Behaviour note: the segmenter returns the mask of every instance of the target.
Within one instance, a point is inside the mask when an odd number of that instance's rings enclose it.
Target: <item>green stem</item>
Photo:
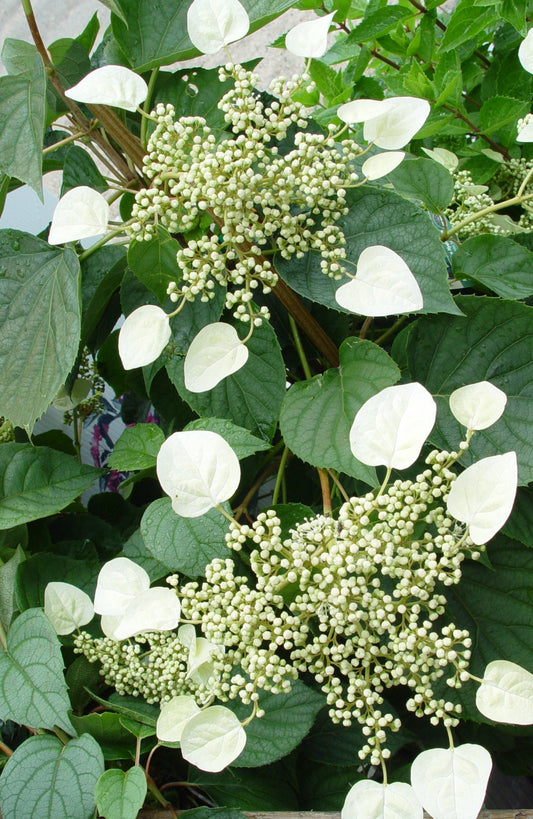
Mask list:
[[[129,223],[125,223],[113,231],[112,230],[86,250],[79,255],[79,260],[82,261],[87,258],[107,243],[110,239],[124,231],[124,227]]]
[[[42,150],[42,155],[44,156],[55,151],[58,148],[78,139],[87,134],[87,131],[80,131],[70,135],[70,136],[58,141],[47,147]]]
[[[374,343],[379,346],[381,346],[383,342],[387,340],[391,335],[395,334],[398,329],[404,324],[407,319],[407,315],[403,315],[389,328],[380,336],[376,339]]]
[[[312,372],[306,357],[296,323],[293,317],[289,313],[289,321],[295,345],[306,379],[312,379]]]
[[[235,522],[234,517],[227,512],[220,504],[216,504],[215,507],[220,513],[232,523],[234,523]]]
[[[4,743],[0,740],[0,752],[1,752],[8,757],[13,755],[13,751]]]
[[[272,505],[275,505],[277,503],[282,482],[284,472],[286,464],[290,451],[287,446],[285,446],[281,457],[272,498]]]
[[[453,750],[454,748],[453,736],[450,727],[447,725],[445,725],[449,741],[450,746],[450,750]]]
[[[0,621],[0,643],[5,652],[7,649],[7,636],[6,632],[2,623]]]
[[[159,68],[157,67],[152,70],[148,84],[148,88],[147,95],[142,108],[145,114],[148,114],[151,107],[151,102],[155,85],[159,72]],[[147,142],[147,132],[149,119],[147,116],[143,116],[141,120],[140,135],[140,140],[143,148],[146,148]]]
[[[376,500],[382,495],[386,488],[390,478],[392,470],[392,467],[388,467],[387,470],[384,480],[376,496],[375,500]]]
[[[451,236],[461,231],[464,227],[482,217],[489,214],[515,205],[519,205],[526,201],[533,199],[533,193],[525,195],[518,195],[512,198],[485,208],[467,217],[447,231],[444,231],[440,238],[444,241]]]
[[[317,469],[320,481],[323,507],[323,511],[324,515],[331,515],[332,511],[331,495],[327,470],[322,468]]]

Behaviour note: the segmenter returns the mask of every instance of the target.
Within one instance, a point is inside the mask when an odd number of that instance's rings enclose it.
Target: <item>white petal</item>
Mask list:
[[[114,640],[123,640],[148,631],[170,631],[178,626],[180,615],[180,601],[173,589],[162,587],[154,587],[135,596],[128,604],[121,618],[120,622],[114,629]]]
[[[161,711],[156,726],[156,734],[159,741],[164,742],[180,742],[183,730],[187,722],[194,716],[201,711],[192,695],[181,695],[173,697],[170,701],[161,704]]]
[[[356,415],[350,433],[350,448],[356,458],[368,465],[382,465],[399,469],[407,468],[416,460],[425,441],[434,424],[436,415],[436,405],[430,393],[420,383],[415,383],[387,387],[365,402]]]
[[[249,354],[248,349],[241,341],[234,326],[221,322],[216,322],[203,327],[193,340],[186,354],[184,365],[184,377],[185,387],[192,392],[198,393],[210,390],[226,377],[239,370],[246,363]]]
[[[94,609],[97,614],[117,616],[121,616],[132,599],[150,587],[150,580],[146,571],[141,567],[126,557],[117,557],[103,565],[98,577],[94,601]]]
[[[394,97],[383,100],[383,111],[378,116],[366,121],[363,130],[365,140],[372,142],[379,147],[386,150],[396,150],[406,146],[424,124],[430,112],[430,106],[427,100],[414,97]]]
[[[422,150],[431,158],[443,165],[448,170],[451,172],[455,171],[459,162],[457,155],[447,149],[439,148],[430,149],[423,147]],[[497,156],[502,156],[498,154]]]
[[[76,378],[72,387],[70,395],[65,386],[62,386],[53,400],[53,406],[61,412],[66,412],[77,406],[87,398],[92,387],[92,382],[86,379],[80,378]]]
[[[517,136],[516,141],[519,143],[524,143],[533,142],[533,121],[530,121],[520,130]]]
[[[405,152],[401,151],[389,151],[391,152],[380,153],[370,157],[362,164],[362,173],[368,180],[372,181],[381,178],[394,170],[403,160],[405,156]]]
[[[249,18],[245,9],[238,0],[194,0],[187,11],[187,27],[190,40],[197,49],[206,54],[214,54],[225,46],[247,35],[249,28]]]
[[[489,382],[483,381],[472,384],[469,384],[457,389],[450,395],[449,402],[452,413],[457,420],[469,430],[483,430],[495,423],[503,414],[507,401],[507,394]]]
[[[188,721],[183,730],[181,738],[181,749],[184,759],[202,770],[215,773],[221,771],[237,758],[246,744],[246,734],[237,716],[227,708],[215,705],[207,708]]]
[[[235,493],[240,481],[240,467],[238,459],[233,450],[223,437],[213,432],[202,430],[175,432],[161,446],[157,459],[157,474],[163,490],[171,497],[173,509],[176,513],[185,517],[196,517],[204,514],[216,505],[227,500]]]
[[[492,765],[491,757],[487,750],[480,745],[466,744],[452,749],[434,749],[423,752],[414,760],[411,769],[411,783],[418,798],[427,812],[435,819],[476,819],[482,806]]]
[[[493,661],[487,665],[483,678],[483,682],[476,693],[476,704],[480,712],[489,719],[499,722],[522,725],[528,725],[533,724],[533,674],[515,663],[508,661]]]
[[[138,106],[145,100],[148,88],[146,82],[135,72],[125,67],[117,65],[107,65],[96,69],[87,74],[82,80],[65,92],[66,96],[79,102],[91,104],[99,104],[112,106],[131,111],[135,111]]]
[[[44,597],[44,612],[50,621],[57,635],[66,635],[71,633],[77,628],[86,624],[91,621],[94,615],[94,609],[90,597],[80,589],[68,583],[60,582],[49,582],[45,588]]]
[[[451,516],[468,525],[470,538],[478,546],[490,540],[502,527],[511,513],[516,492],[518,474],[516,453],[511,451],[504,454],[489,457],[480,460],[465,469],[453,483],[447,498],[447,510]]]
[[[334,12],[317,19],[300,23],[293,27],[287,34],[285,38],[285,46],[288,51],[297,56],[316,59],[322,56],[327,50],[328,45],[327,38],[331,22],[336,12]]]
[[[171,330],[168,316],[163,309],[156,305],[143,305],[128,315],[119,331],[118,350],[124,369],[128,370],[147,365],[156,360],[168,343],[171,336]]]
[[[355,277],[337,289],[335,297],[340,306],[352,312],[372,317],[394,315],[413,312],[423,307],[423,297],[417,281],[410,269],[401,256],[389,248],[381,245],[366,247],[359,258]]]
[[[378,116],[383,113],[384,108],[382,100],[363,99],[357,99],[344,104],[339,107],[337,111],[337,115],[344,123],[351,124],[366,121]]]
[[[370,780],[361,780],[352,787],[347,796],[341,812],[341,819],[423,819],[423,809],[413,790],[408,784],[397,782],[386,785]]]
[[[521,64],[527,72],[533,74],[533,29],[530,29],[525,39],[521,43],[518,52],[518,57]]]
[[[98,192],[87,186],[79,186],[68,191],[59,201],[55,209],[49,233],[48,244],[55,245],[95,236],[105,233],[109,217],[109,206],[105,198]]]

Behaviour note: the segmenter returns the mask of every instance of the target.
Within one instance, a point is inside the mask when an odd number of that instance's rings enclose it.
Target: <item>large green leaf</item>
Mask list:
[[[486,38],[486,33],[492,24],[498,20],[498,13],[496,9],[485,7],[481,10],[468,1],[461,2],[454,12],[446,28],[439,50],[441,54],[456,49],[464,43],[470,42],[472,52],[478,43]]]
[[[278,340],[269,322],[263,321],[260,327],[255,328],[251,338],[247,343],[249,354],[247,363],[240,370],[226,378],[210,391],[202,393],[192,393],[185,388],[183,376],[183,358],[175,356],[167,365],[167,373],[181,396],[198,415],[226,418],[266,440],[270,440],[275,430],[286,387],[286,374]],[[238,321],[237,330],[243,335],[247,329]]]
[[[348,192],[346,201],[350,212],[338,222],[346,237],[346,252],[349,271],[353,273],[360,254],[368,246],[382,244],[397,252],[406,262],[417,280],[422,292],[424,301],[423,313],[445,312],[454,314],[459,312],[450,294],[447,276],[445,253],[438,231],[425,212],[396,193],[375,187],[365,186]],[[307,298],[338,310],[341,309],[335,299],[335,292],[344,281],[333,281],[321,271],[319,253],[308,253],[301,259],[284,260],[276,255],[276,268],[282,277],[294,290]]]
[[[63,675],[64,665],[59,641],[48,619],[41,609],[34,608],[23,612],[13,623],[8,633],[6,650],[0,654],[0,719],[9,720],[37,729],[46,728],[51,730],[56,725],[71,734],[75,733],[68,717],[70,703]]]
[[[19,426],[31,429],[36,419],[47,409],[72,367],[78,350],[80,330],[79,265],[76,254],[70,249],[52,248],[43,241],[23,232],[12,230],[0,231],[0,331],[2,335],[2,344],[0,348],[0,413]]]
[[[396,5],[396,6],[373,9],[366,13],[363,19],[351,32],[348,38],[348,44],[353,45],[367,41],[374,40],[395,28],[407,18],[417,13],[413,8],[407,8]]]
[[[158,452],[165,439],[164,433],[157,425],[150,423],[145,424],[139,424],[126,428],[118,440],[108,460],[108,465],[113,469],[124,471],[144,469],[155,466]]]
[[[479,458],[516,449],[519,466],[519,481],[522,485],[533,479],[533,439],[531,435],[531,419],[533,415],[533,309],[521,303],[486,297],[464,296],[456,299],[465,317],[423,317],[416,324],[408,339],[408,366],[413,379],[422,382],[436,398],[438,406],[437,422],[429,439],[439,446],[455,449],[464,436],[465,431],[451,414],[448,402],[450,393],[460,386],[486,380],[503,390],[508,396],[507,406],[501,419],[491,427],[474,435],[468,452],[464,458],[464,464],[471,463],[471,457]]]
[[[508,125],[512,126],[513,142],[516,137],[516,124],[519,118],[526,116],[529,112],[529,103],[524,100],[500,95],[488,99],[483,105],[479,112],[479,126],[483,133],[488,134],[493,133]]]
[[[22,546],[18,545],[11,558],[0,566],[0,622],[7,633],[15,607],[14,593],[15,589],[15,579],[18,565],[26,559]]]
[[[452,263],[454,274],[457,279],[471,279],[485,286],[503,298],[522,299],[533,294],[533,253],[511,239],[501,236],[486,234],[472,237],[460,245],[452,257]]]
[[[115,5],[121,8],[123,19],[112,13],[111,22],[113,33],[124,54],[128,55],[132,67],[140,71],[195,57],[200,53],[192,44],[187,33],[187,10],[190,2],[171,0],[159,0],[156,7],[142,0],[114,0]],[[278,16],[293,5],[293,0],[241,0],[250,17],[250,32],[254,31]]]
[[[102,774],[96,785],[95,798],[99,814],[106,819],[135,819],[144,802],[147,790],[147,782],[144,770],[137,765],[125,772],[118,769],[111,769]]]
[[[135,756],[135,741],[130,732],[121,725],[121,715],[107,711],[102,713],[91,713],[80,716],[72,716],[72,723],[79,735],[90,734],[99,744],[106,760],[116,760],[123,759],[132,760]]]
[[[216,418],[199,418],[187,424],[183,429],[190,430],[206,430],[214,432],[222,436],[230,445],[239,459],[243,459],[259,451],[264,451],[270,448],[269,443],[253,435],[246,429],[239,427],[226,419]]]
[[[0,499],[0,529],[8,529],[21,523],[48,516],[63,509],[93,483],[100,473],[99,469],[79,463],[75,458],[47,447],[34,447],[30,444],[6,443],[0,447],[0,483],[3,495]]]
[[[356,413],[365,401],[380,390],[395,383],[400,378],[400,371],[388,354],[371,342],[351,338],[344,341],[340,348],[340,365],[338,369],[331,369],[306,381],[293,384],[286,395],[280,417],[280,428],[286,444],[298,457],[314,466],[335,469],[365,481],[371,485],[377,484],[375,470],[356,460],[350,450],[349,433]]]
[[[35,55],[31,69],[15,75],[0,77],[0,170],[8,175],[27,183],[42,197],[42,151],[45,120],[46,76],[41,56]]]
[[[394,186],[396,191],[414,200],[421,201],[432,213],[441,213],[450,203],[454,194],[454,186],[452,176],[446,168],[437,162],[423,158],[418,158],[411,160],[406,160],[390,175],[390,179]]]
[[[316,716],[324,703],[323,696],[296,679],[292,684],[291,692],[284,694],[273,694],[265,691],[260,695],[259,704],[266,714],[259,719],[254,719],[246,728],[247,741],[244,749],[232,766],[237,767],[257,767],[277,761],[292,751],[308,733],[312,726]],[[251,707],[235,700],[229,702],[228,706],[242,720],[249,716]]]
[[[165,302],[168,284],[173,281],[180,281],[181,273],[177,265],[176,256],[180,246],[176,239],[172,238],[164,228],[159,227],[156,235],[152,240],[140,242],[136,241],[131,242],[128,252],[128,265],[134,274],[156,297],[161,305]]]
[[[293,783],[289,781],[290,773],[285,767],[282,761],[265,767],[250,769],[244,768],[236,769],[232,767],[215,774],[204,772],[191,765],[189,769],[188,783],[196,786],[209,794],[216,804],[224,805],[229,808],[236,807],[244,811],[259,811],[263,813],[273,811],[297,811],[299,806]]]
[[[91,819],[95,808],[94,791],[96,784],[104,769],[103,755],[96,741],[87,734],[64,744],[56,736],[42,735],[29,737],[8,760],[0,779],[0,799],[2,806],[3,819],[21,819],[28,816],[37,819]]]
[[[228,553],[225,543],[225,535],[228,530],[227,521],[218,510],[212,509],[207,514],[194,518],[184,518],[176,514],[172,508],[170,498],[165,497],[154,501],[146,510],[141,521],[141,532],[147,548],[152,555],[171,570],[183,573],[189,577],[196,577],[204,574],[206,565],[213,559],[226,557]]]

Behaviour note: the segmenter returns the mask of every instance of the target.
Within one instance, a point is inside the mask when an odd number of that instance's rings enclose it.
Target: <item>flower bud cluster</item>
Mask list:
[[[487,192],[486,186],[475,184],[469,171],[465,170],[458,170],[453,173],[454,183],[454,197],[450,206],[445,213],[452,227],[461,222],[466,218],[482,211],[486,208],[494,206],[494,201]],[[459,238],[464,239],[484,233],[505,235],[509,232],[503,228],[493,219],[493,215],[489,213],[474,220],[461,228]]]
[[[172,233],[185,233],[186,245],[176,254],[180,277],[168,287],[172,301],[212,298],[215,285],[229,286],[226,305],[238,318],[248,322],[252,314],[249,304],[259,284],[267,294],[277,282],[277,275],[264,253],[278,252],[285,258],[300,258],[309,251],[321,253],[323,272],[335,278],[342,278],[345,238],[337,223],[346,212],[346,188],[355,183],[358,176],[350,165],[360,149],[352,140],[335,142],[335,125],[325,133],[309,133],[305,108],[291,97],[298,85],[311,79],[305,74],[290,81],[276,80],[267,98],[255,91],[256,76],[241,66],[229,64],[220,70],[220,81],[233,80],[233,87],[222,97],[218,105],[232,134],[219,142],[202,117],[183,117],[176,120],[173,106],[159,104],[153,114],[156,125],[149,142],[142,172],[151,184],[137,193],[128,233],[139,241],[153,238],[158,223]],[[209,231],[197,238],[186,237],[206,212],[211,219]]]

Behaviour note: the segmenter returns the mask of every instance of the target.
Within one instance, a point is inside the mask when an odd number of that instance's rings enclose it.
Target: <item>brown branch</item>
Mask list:
[[[454,113],[455,117],[460,119],[472,129],[472,132],[485,141],[496,151],[503,155],[506,159],[510,159],[510,155],[507,149],[493,140],[488,136],[480,131],[478,127],[466,116],[459,110],[447,105],[442,105],[444,109]]]

